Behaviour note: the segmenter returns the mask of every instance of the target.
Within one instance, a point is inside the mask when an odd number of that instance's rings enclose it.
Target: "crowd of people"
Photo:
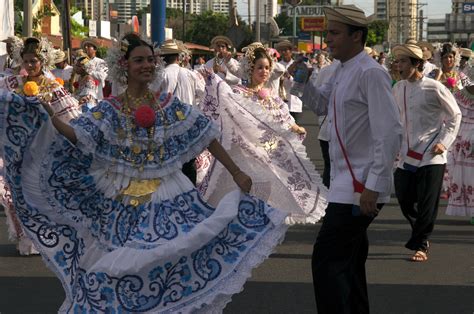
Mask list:
[[[391,197],[392,184],[403,215],[413,230],[405,246],[413,252],[410,261],[426,262],[442,192],[448,197],[447,215],[469,216],[474,225],[473,124],[474,88],[472,84],[471,50],[447,43],[438,48],[411,40],[393,47],[388,55],[365,47],[369,23],[363,11],[351,4],[326,9],[328,50],[307,56],[297,51],[287,39],[270,48],[257,41],[243,48],[236,58],[232,41],[224,35],[212,39],[213,59],[195,58],[182,42],[168,39],[157,48],[134,33],[125,35],[102,59],[97,56],[98,44],[91,37],[84,40],[69,66],[67,55],[44,38],[8,38],[0,85],[0,135],[2,171],[2,199],[10,235],[21,255],[40,254],[61,281],[67,295],[60,312],[219,312],[243,286],[252,269],[262,262],[283,239],[288,225],[322,222],[312,256],[313,283],[318,313],[369,313],[365,265],[368,253],[367,228]],[[320,130],[318,138],[324,162],[324,171],[320,177],[307,155],[303,141],[307,131],[298,123],[305,105],[318,115]]]

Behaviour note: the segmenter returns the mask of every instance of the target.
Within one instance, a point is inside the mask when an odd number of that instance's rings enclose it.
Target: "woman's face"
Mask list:
[[[269,79],[270,71],[271,71],[270,64],[269,60],[267,58],[263,57],[264,58],[260,58],[255,61],[253,70],[252,75],[252,83],[256,85],[257,85],[261,84],[265,82]]]
[[[447,53],[449,54],[445,54],[442,58],[442,63],[443,67],[447,69],[451,69],[454,67],[455,61],[455,57],[454,53]]]
[[[156,63],[155,58],[150,47],[146,46],[138,46],[132,50],[127,61],[128,67],[128,81],[131,81],[141,83],[150,83],[154,79],[155,67]]]
[[[29,77],[33,77],[38,76],[42,73],[41,67],[42,69],[42,64],[40,60],[36,54],[32,53],[27,53],[23,55],[23,66],[27,72]]]

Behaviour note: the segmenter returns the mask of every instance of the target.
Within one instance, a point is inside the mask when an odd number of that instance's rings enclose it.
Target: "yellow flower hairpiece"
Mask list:
[[[34,96],[38,95],[39,91],[39,87],[36,82],[32,81],[29,81],[25,83],[23,87],[23,91],[26,96]]]

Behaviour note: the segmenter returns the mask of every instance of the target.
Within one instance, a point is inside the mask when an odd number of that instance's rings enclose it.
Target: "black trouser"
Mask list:
[[[187,176],[194,185],[195,187],[196,185],[197,177],[197,173],[196,169],[195,164],[196,159],[195,158],[184,164],[182,168],[182,172]]]
[[[412,228],[412,232],[411,237],[405,245],[408,249],[427,251],[429,237],[434,229],[434,225],[437,215],[440,196],[445,168],[445,164],[441,165],[429,165],[418,168],[416,172],[412,172],[398,168],[395,172],[394,176],[395,190],[397,198],[403,214],[409,222]]]
[[[366,280],[365,265],[368,254],[368,245],[367,229],[374,217],[352,215],[352,204],[329,203],[323,222],[314,246],[312,261],[313,282],[318,314],[356,313],[360,314],[369,313],[369,305]],[[376,206],[381,209],[384,204],[380,204]]]
[[[331,169],[329,151],[329,141],[319,140],[322,155],[324,163],[324,168],[322,178],[323,183],[328,189],[330,186],[330,171]]]

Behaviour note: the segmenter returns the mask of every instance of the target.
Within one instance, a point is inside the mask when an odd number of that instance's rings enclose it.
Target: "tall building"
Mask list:
[[[447,32],[449,35],[449,41],[458,43],[466,47],[470,47],[470,43],[472,42],[472,38],[474,31],[474,8],[472,8],[472,1],[460,0],[452,0],[452,12],[446,15],[445,27]],[[468,8],[464,8],[464,5],[470,3],[466,6],[472,10],[465,10]]]
[[[229,0],[201,0],[201,11],[211,11],[215,12],[224,13],[226,14],[229,13]]]
[[[374,16],[375,20],[382,20],[387,21],[388,19],[388,0],[374,0]]]
[[[388,0],[388,18],[389,24],[388,39],[391,44],[402,43],[411,38],[418,40],[419,38],[419,27],[418,25],[420,21],[418,14],[419,5],[417,0]]]
[[[437,42],[445,42],[449,41],[449,34],[447,30],[446,24],[446,20],[445,18],[443,19],[429,19],[427,25],[427,41],[436,43]]]
[[[166,0],[166,7],[169,8],[173,8],[182,10],[183,9],[183,5],[185,5],[185,11],[186,13],[199,14],[204,11],[207,11],[202,9],[208,3],[203,3],[209,1],[197,0]]]

